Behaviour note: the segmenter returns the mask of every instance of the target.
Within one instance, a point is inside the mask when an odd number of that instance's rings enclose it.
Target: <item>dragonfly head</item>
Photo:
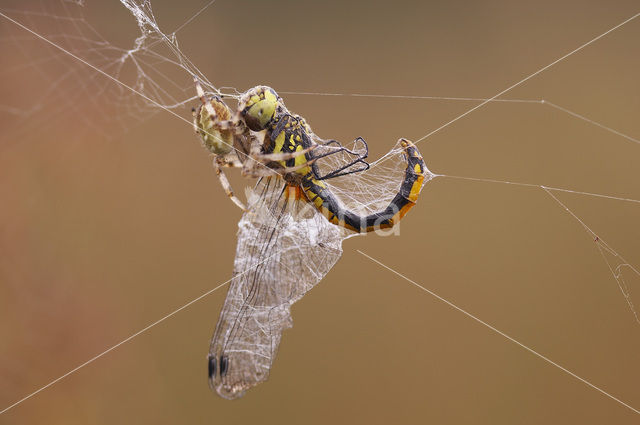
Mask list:
[[[284,108],[282,100],[272,88],[265,86],[258,86],[248,91],[241,97],[239,107],[240,113],[248,128],[254,131],[260,131],[265,129],[272,121],[277,112]]]

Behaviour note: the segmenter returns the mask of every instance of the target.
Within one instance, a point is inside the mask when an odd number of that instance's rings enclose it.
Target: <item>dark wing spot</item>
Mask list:
[[[220,376],[222,377],[226,376],[226,374],[228,370],[229,364],[229,360],[228,356],[221,356],[220,359]]]
[[[209,355],[208,368],[208,375],[210,379],[214,379],[216,372],[216,360],[215,356],[211,355]]]

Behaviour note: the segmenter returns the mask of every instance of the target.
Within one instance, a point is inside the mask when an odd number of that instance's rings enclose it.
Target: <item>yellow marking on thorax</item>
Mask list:
[[[305,155],[300,155],[296,157],[295,158],[295,166],[301,165],[305,163],[306,162],[306,158]],[[298,152],[302,151],[303,149],[302,145],[298,144],[299,145],[296,145],[295,151]]]
[[[283,151],[285,140],[286,135],[285,132],[281,132],[277,137],[275,141],[275,145],[273,151],[273,153],[282,153]]]
[[[303,154],[296,157],[295,158],[295,166],[299,166],[303,165],[308,162],[307,161],[306,155]],[[302,175],[305,175],[311,172],[311,168],[307,166],[300,169],[297,172]],[[296,152],[299,152],[303,150],[303,146],[301,144],[297,144],[296,147]]]

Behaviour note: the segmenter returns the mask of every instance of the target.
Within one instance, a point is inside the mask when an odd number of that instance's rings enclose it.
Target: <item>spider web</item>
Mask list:
[[[180,50],[176,37],[162,33],[156,24],[150,2],[121,1],[136,21],[131,21],[131,29],[138,27],[139,35],[135,40],[122,40],[127,44],[121,47],[107,40],[84,16],[92,11],[92,3],[85,5],[83,1],[59,1],[37,0],[26,4],[22,2],[5,3],[0,10],[6,15],[46,38],[51,44],[15,25],[3,25],[0,47],[7,53],[1,76],[6,80],[24,79],[30,81],[28,86],[5,86],[0,111],[6,120],[21,123],[2,135],[9,145],[27,131],[34,131],[34,126],[20,125],[38,116],[37,129],[45,129],[55,124],[72,125],[77,132],[84,131],[94,137],[112,137],[129,129],[137,122],[143,121],[162,110],[179,110],[182,115],[191,108],[190,102],[194,100],[193,77],[197,76],[204,85],[212,88],[206,79]],[[119,7],[114,13],[127,11]]]
[[[38,125],[35,130],[44,132],[48,126],[72,121],[78,129],[78,119],[87,133],[111,137],[114,129],[125,131],[136,122],[147,120],[152,115],[168,110],[175,111],[189,120],[189,110],[194,100],[193,77],[197,76],[210,92],[220,93],[220,89],[212,84],[182,52],[176,34],[160,29],[150,1],[137,2],[122,0],[123,4],[133,17],[132,24],[138,26],[141,34],[129,46],[117,47],[98,32],[85,17],[87,7],[81,2],[31,2],[26,6],[21,3],[2,7],[1,11],[123,83],[126,87],[96,74],[95,70],[14,26],[3,25],[0,41],[4,48],[23,56],[3,68],[3,78],[9,80],[18,75],[29,75],[30,87],[11,90],[5,87],[0,112],[6,122],[26,123],[38,117]],[[579,215],[561,196],[561,192],[571,192],[578,197],[606,196],[620,202],[639,203],[638,198],[592,193],[532,183],[520,183],[476,177],[463,177],[441,173],[435,175],[439,179],[468,179],[483,182],[537,188],[568,213],[595,244],[599,255],[615,281],[634,319],[640,323],[633,299],[640,274],[632,261],[628,261]],[[403,165],[400,151],[395,148],[372,167],[374,171],[335,179],[336,192],[349,207],[362,212],[375,211],[384,201],[384,194],[393,193],[399,181],[388,177],[398,175]],[[555,104],[538,100],[525,99],[521,102],[546,104],[567,114],[619,135],[632,143],[639,143],[635,137]],[[16,142],[25,131],[34,131],[33,126],[13,125],[2,136],[7,147]],[[364,97],[369,95],[360,93],[334,93],[329,95]],[[231,99],[241,92],[233,88],[223,89]],[[327,93],[306,93],[306,95],[327,95]],[[42,117],[41,111],[55,111]],[[422,203],[428,195],[427,190],[422,196]]]

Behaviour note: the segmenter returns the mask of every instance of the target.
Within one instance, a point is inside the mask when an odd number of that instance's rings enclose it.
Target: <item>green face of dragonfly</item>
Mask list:
[[[248,128],[254,131],[260,131],[266,129],[273,119],[281,102],[276,92],[271,88],[264,86],[255,87],[251,92],[247,94],[247,99],[245,104],[240,106],[241,114]]]

